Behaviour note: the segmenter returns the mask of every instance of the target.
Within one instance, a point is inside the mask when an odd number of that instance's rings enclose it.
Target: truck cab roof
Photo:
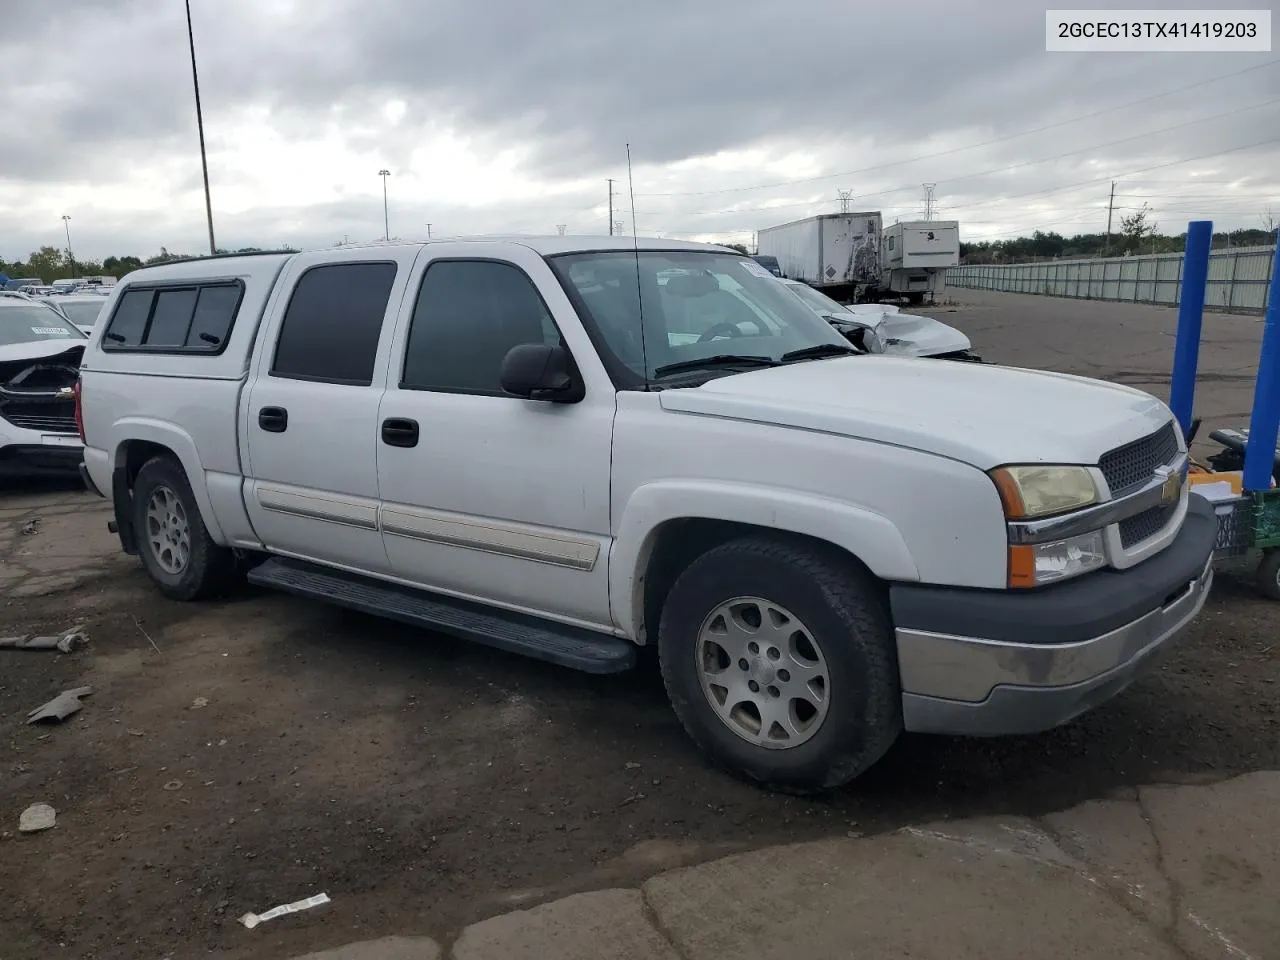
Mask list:
[[[619,236],[570,236],[527,234],[496,234],[436,237],[426,241],[374,241],[301,251],[275,251],[239,254],[222,254],[169,262],[141,268],[127,275],[117,286],[135,282],[209,276],[215,274],[234,274],[246,270],[261,272],[274,271],[286,261],[300,255],[336,251],[421,248],[434,244],[467,242],[510,243],[522,245],[543,256],[580,252],[650,250],[695,250],[737,253],[729,248],[698,242],[661,238]]]

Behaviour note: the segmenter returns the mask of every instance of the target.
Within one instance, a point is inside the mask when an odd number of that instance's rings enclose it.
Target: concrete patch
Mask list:
[[[546,905],[480,922],[464,930],[451,951],[455,960],[637,960],[681,960],[679,956],[646,918],[644,899],[637,890],[608,890],[572,896]]]
[[[437,960],[442,955],[439,946],[428,937],[399,937],[393,936],[376,940],[349,944],[335,949],[316,952],[293,958],[293,960]]]
[[[767,960],[794,960],[795,956],[946,957],[950,960],[1024,960],[1029,956],[1086,956],[1094,960],[1173,960],[1181,955],[1074,866],[1074,860],[1025,820],[981,821],[972,832],[967,824],[943,824],[868,840],[828,841],[769,849],[657,877],[644,890],[662,928],[680,945],[685,960],[716,960],[728,956]]]
[[[1177,906],[1179,941],[1195,956],[1209,960],[1272,960],[1280,949],[1280,913],[1275,892],[1280,888],[1280,833],[1276,828],[1280,799],[1280,772],[1258,772],[1206,787],[1153,787],[1141,789],[1142,804],[1158,842],[1164,874],[1169,880]]]
[[[1105,882],[1122,893],[1130,906],[1151,922],[1167,928],[1172,924],[1173,904],[1169,885],[1161,870],[1159,849],[1135,796],[1131,801],[1093,801],[1044,818],[1048,827],[1058,835],[1061,845],[1079,858],[1096,865]]]

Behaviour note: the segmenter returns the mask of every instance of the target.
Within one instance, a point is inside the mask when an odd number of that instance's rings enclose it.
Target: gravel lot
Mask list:
[[[1246,580],[1221,576],[1204,614],[1179,650],[1122,698],[1053,734],[994,742],[908,737],[864,781],[820,802],[772,796],[709,770],[675,721],[651,666],[619,679],[588,677],[295,599],[245,589],[230,603],[183,605],[162,600],[106,530],[106,505],[69,484],[52,491],[47,484],[0,488],[0,633],[53,632],[83,623],[92,645],[78,654],[0,652],[0,954],[7,958],[280,957],[387,933],[445,937],[474,919],[565,893],[633,882],[672,866],[773,843],[878,831],[943,817],[995,813],[1041,814],[1142,783],[1202,780],[1280,766],[1280,609],[1256,597]],[[1172,310],[960,290],[933,314],[964,329],[987,359],[1121,380],[1166,395],[1176,315]],[[1247,421],[1261,325],[1253,317],[1207,316],[1197,405],[1209,426]],[[26,726],[25,713],[65,688],[91,684],[83,711],[59,727]],[[236,918],[324,891],[332,904],[247,931]],[[44,801],[58,809],[58,825],[46,834],[18,835],[18,816],[28,804]]]

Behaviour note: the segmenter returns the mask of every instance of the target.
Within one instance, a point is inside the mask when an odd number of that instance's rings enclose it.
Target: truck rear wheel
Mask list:
[[[840,555],[780,538],[753,536],[729,542],[700,556],[679,576],[665,602],[658,641],[663,678],[674,709],[692,739],[716,762],[740,776],[787,792],[809,793],[840,786],[864,772],[883,756],[901,731],[901,701],[892,628],[868,575]]]
[[[166,597],[184,601],[201,599],[221,593],[230,585],[235,568],[233,552],[216,544],[209,536],[183,468],[173,458],[162,456],[147,461],[136,476],[133,491],[134,524],[141,559],[149,576]]]

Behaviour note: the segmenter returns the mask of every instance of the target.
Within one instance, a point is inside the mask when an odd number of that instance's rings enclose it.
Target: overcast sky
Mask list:
[[[752,230],[838,208],[837,191],[849,191],[852,210],[882,210],[887,221],[919,217],[925,181],[936,182],[936,217],[960,220],[965,240],[993,239],[1041,229],[1070,233],[1105,229],[1110,178],[1117,178],[1116,218],[1149,202],[1161,229],[1178,233],[1190,218],[1211,218],[1219,228],[1258,227],[1268,205],[1280,217],[1280,54],[1046,54],[1043,5],[998,0],[981,5],[823,0],[553,0],[190,0],[193,15],[218,246],[322,246],[383,235],[382,167],[387,169],[391,234],[406,237],[495,232],[608,233],[606,178],[615,178],[615,217],[631,229],[625,144],[632,143],[636,226],[640,234],[750,242]],[[73,249],[81,257],[203,250],[207,235],[183,0],[0,0],[0,258],[23,257],[42,244],[65,246],[62,217],[69,214]]]

